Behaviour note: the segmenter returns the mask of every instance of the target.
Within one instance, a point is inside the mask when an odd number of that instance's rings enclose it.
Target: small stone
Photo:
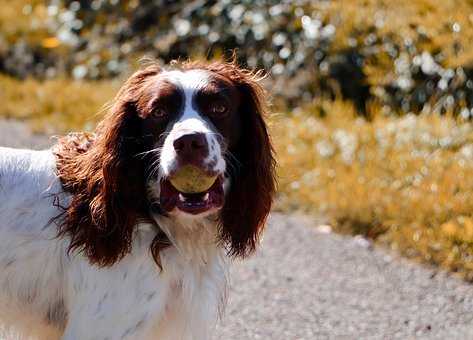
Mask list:
[[[361,247],[367,249],[372,247],[372,242],[364,237],[360,235],[356,235],[353,240],[353,241],[356,245]]]
[[[332,231],[332,227],[329,225],[320,225],[316,227],[316,231],[319,233],[324,234],[330,234]]]

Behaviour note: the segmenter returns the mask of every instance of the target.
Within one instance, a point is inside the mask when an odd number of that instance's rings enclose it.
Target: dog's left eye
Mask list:
[[[218,101],[213,103],[212,103],[209,108],[209,114],[213,116],[221,116],[225,115],[228,111],[228,107],[226,103],[222,101]]]

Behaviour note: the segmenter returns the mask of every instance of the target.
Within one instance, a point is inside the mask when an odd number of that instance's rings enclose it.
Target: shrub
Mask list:
[[[270,86],[278,106],[292,108],[311,102],[316,98],[342,98],[353,102],[359,114],[367,116],[371,102],[384,107],[384,113],[434,111],[442,113],[449,111],[469,119],[473,112],[473,49],[470,43],[473,39],[472,16],[473,2],[465,0],[422,0],[410,1],[358,0],[346,2],[332,1],[287,1],[276,3],[270,0],[254,1],[176,1],[132,0],[110,1],[101,0],[89,1],[62,0],[45,2],[35,1],[30,4],[22,0],[15,0],[15,11],[5,1],[6,13],[0,16],[0,70],[21,78],[31,75],[47,78],[62,75],[91,79],[109,78],[129,72],[142,54],[149,54],[164,62],[177,58],[213,58],[231,54],[232,49],[236,49],[241,62],[251,67],[266,68],[271,74]]]

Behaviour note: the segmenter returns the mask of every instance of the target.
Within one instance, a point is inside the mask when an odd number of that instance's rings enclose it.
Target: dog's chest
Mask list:
[[[162,255],[163,263],[163,271],[160,276],[161,283],[165,284],[167,292],[164,300],[163,313],[153,328],[150,339],[207,339],[211,330],[217,321],[219,312],[223,306],[226,293],[227,278],[225,264],[219,253],[209,258],[207,263],[184,260],[175,248],[164,251]],[[192,329],[194,333],[198,330],[202,337],[197,337],[189,333]]]

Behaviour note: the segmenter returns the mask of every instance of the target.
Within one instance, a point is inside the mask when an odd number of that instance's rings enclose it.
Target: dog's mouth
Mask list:
[[[161,180],[160,187],[160,205],[163,210],[167,212],[170,212],[176,208],[181,211],[189,214],[196,215],[212,210],[220,209],[223,205],[224,201],[223,177],[219,175],[211,187],[205,191],[197,193],[184,193],[175,188],[168,179]]]

